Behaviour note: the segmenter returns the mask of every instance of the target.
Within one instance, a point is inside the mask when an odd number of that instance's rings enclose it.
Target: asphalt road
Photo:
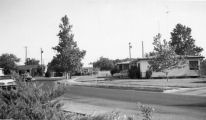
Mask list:
[[[92,104],[103,106],[114,107],[121,107],[129,109],[134,109],[134,105],[138,102],[151,105],[155,107],[159,113],[175,117],[171,119],[175,119],[179,120],[182,119],[189,120],[189,117],[191,120],[195,119],[196,120],[205,120],[206,118],[206,97],[179,95],[168,94],[156,92],[148,92],[129,90],[110,89],[100,88],[87,87],[79,86],[71,86],[68,92],[64,96],[70,98],[74,98],[78,95],[78,99],[87,99],[87,103]],[[93,104],[92,102],[88,101],[93,101]]]
[[[68,102],[69,103],[72,101],[81,103],[85,104],[89,104],[93,105],[113,108],[117,108],[131,110],[135,111],[137,108],[137,102],[139,102],[143,104],[147,104],[155,108],[154,118],[156,118],[152,120],[206,120],[206,97],[195,96],[179,95],[169,94],[157,92],[148,92],[142,91],[126,90],[114,89],[96,88],[92,87],[74,86],[69,86],[68,90],[64,96],[64,101]],[[55,82],[51,82],[46,81],[42,82],[37,82],[44,85],[43,88],[50,88],[54,86]],[[81,105],[80,108],[81,110]]]

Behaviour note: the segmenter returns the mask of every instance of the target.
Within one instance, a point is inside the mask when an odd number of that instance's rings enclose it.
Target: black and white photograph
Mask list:
[[[206,41],[206,8],[206,0],[0,0],[0,120],[206,120]]]

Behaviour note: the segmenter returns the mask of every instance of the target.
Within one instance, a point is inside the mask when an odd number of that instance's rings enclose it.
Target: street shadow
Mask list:
[[[194,83],[206,83],[206,81],[197,81],[195,82],[191,82]]]
[[[186,107],[197,107],[204,108],[205,107],[206,109],[206,103],[195,103],[191,104],[183,104],[171,105],[173,106]]]

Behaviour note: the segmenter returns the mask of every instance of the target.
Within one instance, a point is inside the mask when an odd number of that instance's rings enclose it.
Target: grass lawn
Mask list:
[[[99,78],[96,76],[83,76],[78,79],[75,81],[86,83],[96,84],[100,85],[104,85],[127,86],[136,87],[140,86],[153,87],[168,87],[187,88],[202,87],[206,87],[206,78],[179,78],[169,79],[169,81],[168,81],[165,79],[124,79],[106,78]]]

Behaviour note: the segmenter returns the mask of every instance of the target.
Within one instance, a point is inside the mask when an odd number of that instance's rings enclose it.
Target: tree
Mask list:
[[[179,56],[175,53],[175,51],[174,47],[173,47],[164,39],[162,43],[161,40],[161,34],[159,34],[155,36],[154,39],[153,46],[154,44],[154,50],[153,52],[154,56],[150,59],[149,63],[150,65],[150,69],[153,71],[160,72],[164,72],[166,74],[166,78],[168,74],[168,70],[178,67],[179,67],[180,63],[184,63],[183,59],[183,57]],[[181,62],[182,60],[183,62]]]
[[[71,74],[75,71],[81,68],[82,66],[81,60],[82,60],[86,53],[86,51],[84,50],[80,50],[77,45],[77,43],[78,42],[74,41],[74,35],[71,30],[72,29],[72,25],[70,25],[68,17],[66,15],[61,19],[62,23],[59,26],[60,30],[57,36],[59,37],[59,42],[57,46],[53,47],[53,49],[57,51],[56,59],[59,61],[59,66],[62,70],[63,71],[67,74],[69,73],[71,79]]]
[[[111,60],[108,58],[100,57],[100,59],[95,62],[93,62],[93,67],[95,68],[99,68],[101,70],[110,70],[115,67],[114,66],[113,60]]]
[[[48,74],[52,71],[54,71],[58,74],[65,72],[64,71],[62,67],[61,66],[60,60],[56,57],[53,57],[52,61],[49,63],[48,62],[47,68],[48,66],[47,73]]]
[[[2,54],[0,57],[0,67],[3,68],[3,69],[4,74],[8,75],[6,74],[11,74],[11,71],[16,69],[17,63],[21,60],[18,58],[13,54],[4,53],[6,54]]]
[[[28,58],[27,57],[25,64],[26,65],[39,65],[39,60],[37,60],[33,58],[32,59]]]
[[[195,45],[195,41],[192,37],[191,34],[191,30],[192,32],[191,28],[185,26],[180,24],[177,24],[176,26],[171,33],[171,38],[170,45],[174,47],[175,47],[175,53],[179,55],[200,55],[200,54],[203,50],[204,49]]]

